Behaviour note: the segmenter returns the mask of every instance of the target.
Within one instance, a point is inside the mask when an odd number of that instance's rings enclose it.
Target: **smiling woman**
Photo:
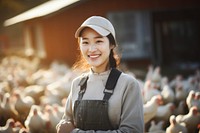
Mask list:
[[[85,21],[80,28],[76,31],[75,36],[77,39],[78,37],[79,48],[80,46],[80,51],[82,52],[81,46],[84,44],[84,45],[89,42],[83,42],[84,41],[89,40],[89,39],[82,36],[85,29],[91,30],[92,32],[96,34],[96,37],[94,37],[98,42],[93,43],[92,48],[97,44],[104,44],[105,46],[104,42],[102,42],[104,39],[109,41],[109,45],[106,45],[110,47],[109,63],[110,66],[108,67],[114,68],[118,67],[119,63],[120,63],[120,59],[116,52],[114,48],[118,46],[117,45],[115,37],[115,31],[113,26],[107,19],[103,18],[98,21],[100,22],[97,22],[99,26],[96,26],[96,24],[89,24],[91,23],[95,23],[93,19],[92,20],[92,22],[90,22],[91,18],[92,18],[94,17],[92,17],[87,20],[89,21]],[[87,61],[85,60],[88,58],[84,58],[84,55],[82,56],[83,53],[80,53],[79,61],[76,62],[73,66],[73,68],[77,70],[86,71],[91,67]],[[98,27],[107,27],[107,30],[103,29]],[[95,32],[98,31],[100,32]],[[84,34],[86,34],[85,32]],[[97,40],[98,39],[100,40]]]
[[[105,132],[108,133],[117,132],[122,133],[140,133],[144,132],[143,109],[143,105],[141,92],[138,81],[133,77],[122,72],[117,69],[119,61],[114,52],[116,45],[115,30],[110,21],[105,18],[98,16],[92,16],[85,21],[76,32],[75,37],[78,38],[78,41],[81,53],[81,60],[75,64],[75,68],[83,68],[82,66],[88,66],[83,69],[89,71],[84,73],[75,79],[74,79],[69,96],[68,97],[65,108],[65,112],[62,120],[58,123],[57,128],[57,133],[74,133],[78,132],[85,133],[95,133],[93,132],[101,133]]]

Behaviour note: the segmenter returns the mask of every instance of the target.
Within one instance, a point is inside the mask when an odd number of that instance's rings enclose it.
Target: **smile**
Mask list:
[[[99,54],[95,55],[88,55],[89,58],[97,58],[101,55]]]

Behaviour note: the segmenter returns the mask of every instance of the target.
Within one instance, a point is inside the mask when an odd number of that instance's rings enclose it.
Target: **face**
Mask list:
[[[90,28],[86,28],[84,29],[83,30],[80,39],[80,49],[83,56],[91,67],[93,71],[99,73],[105,71],[109,68],[108,63],[109,65],[109,58],[110,52],[113,47],[114,46],[110,46],[109,39],[106,37],[104,37],[97,33],[97,32]]]

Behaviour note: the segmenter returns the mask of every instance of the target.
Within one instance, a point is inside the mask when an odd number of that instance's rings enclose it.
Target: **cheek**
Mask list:
[[[106,51],[109,56],[110,54],[110,52],[112,48],[109,46],[105,48],[105,52]]]
[[[81,54],[85,57],[87,53],[87,48],[85,47],[81,47],[80,45],[80,48]]]

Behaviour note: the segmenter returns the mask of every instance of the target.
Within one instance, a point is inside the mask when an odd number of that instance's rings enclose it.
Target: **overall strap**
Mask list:
[[[122,72],[118,70],[115,68],[113,68],[110,73],[108,78],[106,84],[104,91],[104,96],[103,100],[108,101],[113,93],[114,91],[114,89],[117,83],[118,79]]]
[[[83,77],[82,77],[78,85],[80,86],[80,90],[78,96],[78,100],[81,100],[85,92],[87,85],[88,75]]]

